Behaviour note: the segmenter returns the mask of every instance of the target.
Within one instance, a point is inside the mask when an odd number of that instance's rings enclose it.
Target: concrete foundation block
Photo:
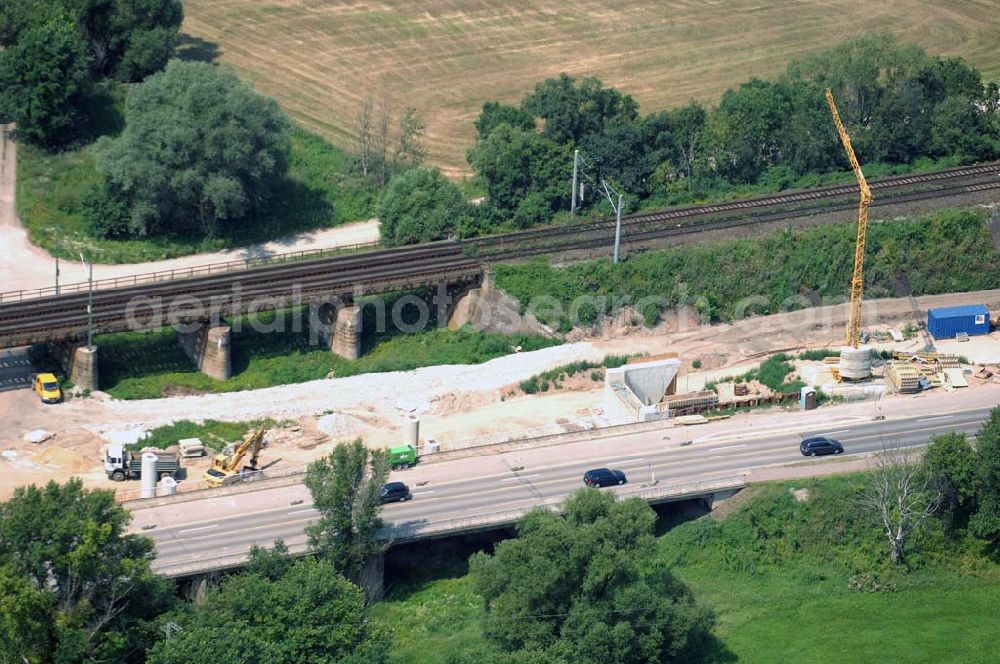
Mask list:
[[[178,336],[181,345],[188,358],[204,373],[210,377],[220,380],[228,380],[231,376],[231,327],[225,323],[215,325],[201,324],[194,331],[180,332]]]

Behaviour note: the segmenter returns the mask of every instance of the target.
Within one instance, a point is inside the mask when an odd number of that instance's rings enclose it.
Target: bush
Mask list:
[[[839,357],[840,351],[827,348],[821,349],[812,349],[804,351],[798,355],[798,359],[813,361],[821,361],[828,357]]]
[[[269,418],[264,420],[237,422],[220,421],[209,419],[200,424],[187,420],[181,420],[168,425],[157,427],[147,432],[147,436],[136,443],[135,448],[151,447],[161,449],[176,445],[180,439],[199,438],[206,447],[219,451],[226,445],[243,439],[248,432],[262,426],[269,429],[279,425],[279,423]]]
[[[702,364],[701,360],[697,358],[692,361],[692,368],[697,369],[701,368]]]
[[[560,387],[560,381],[581,372],[601,367],[606,368],[615,368],[627,363],[632,355],[608,355],[598,364],[587,361],[580,361],[560,366],[535,375],[519,383],[519,388],[527,394],[531,394],[548,391],[550,385]],[[600,381],[603,377],[600,372],[595,371],[590,374],[591,380]]]
[[[441,174],[440,170],[420,167],[408,170],[391,181],[380,202],[378,212],[382,242],[388,246],[404,245],[443,239],[455,232],[465,216],[469,214],[468,205],[463,199],[459,188]]]
[[[569,329],[573,301],[583,296],[597,299],[579,316],[584,324],[592,323],[600,312],[613,312],[615,307],[640,303],[657,312],[668,307],[690,307],[712,321],[728,321],[741,314],[740,306],[752,298],[759,302],[758,311],[765,314],[780,310],[783,303],[797,300],[804,289],[814,291],[824,298],[844,297],[848,293],[856,231],[852,224],[838,224],[806,229],[790,234],[779,232],[752,239],[708,242],[634,255],[616,266],[607,258],[555,267],[540,259],[520,264],[501,264],[496,267],[497,285],[527,307],[538,296],[554,297],[561,307],[561,313],[548,306],[536,314],[545,324],[564,330]],[[868,238],[869,256],[866,266],[866,298],[902,296],[899,278],[899,247],[907,247],[907,276],[914,295],[988,289],[1000,282],[1000,261],[980,212],[963,210],[946,210],[915,219],[886,221],[870,226]]]

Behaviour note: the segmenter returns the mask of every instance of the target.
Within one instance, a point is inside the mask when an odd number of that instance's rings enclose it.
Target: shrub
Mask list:
[[[410,244],[443,239],[455,232],[469,213],[469,206],[463,199],[460,189],[441,174],[440,170],[427,168],[413,168],[392,180],[379,203],[380,232],[383,243],[390,246]]]

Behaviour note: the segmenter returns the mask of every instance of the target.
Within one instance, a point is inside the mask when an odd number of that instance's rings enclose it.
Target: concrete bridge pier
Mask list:
[[[96,391],[99,387],[98,354],[97,346],[87,346],[77,341],[59,342],[47,344],[50,352],[70,378],[75,387],[84,390]]]
[[[337,311],[333,338],[331,342],[331,350],[337,355],[348,360],[357,360],[361,357],[362,325],[362,312],[361,308],[352,304]]]
[[[309,321],[312,339],[330,348],[332,352],[348,360],[357,360],[361,355],[362,325],[362,309],[352,303],[342,306],[330,302],[318,301],[310,304]]]
[[[198,324],[195,329],[188,331],[179,331],[178,338],[181,346],[188,358],[205,374],[218,380],[227,380],[232,376],[231,363],[231,326],[227,323],[221,321],[216,324],[205,322]]]

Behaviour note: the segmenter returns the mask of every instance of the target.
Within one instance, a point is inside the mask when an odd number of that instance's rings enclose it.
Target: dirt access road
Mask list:
[[[0,292],[23,290],[52,286],[55,278],[55,259],[43,250],[31,244],[26,230],[21,224],[16,214],[15,196],[16,188],[16,143],[9,135],[12,125],[0,125],[0,230]],[[378,220],[372,220],[280,238],[269,242],[222,251],[135,264],[94,264],[94,280],[202,266],[208,264],[272,255],[290,251],[329,249],[347,245],[375,242],[379,239]],[[87,281],[82,263],[60,260],[60,284],[66,284]]]

